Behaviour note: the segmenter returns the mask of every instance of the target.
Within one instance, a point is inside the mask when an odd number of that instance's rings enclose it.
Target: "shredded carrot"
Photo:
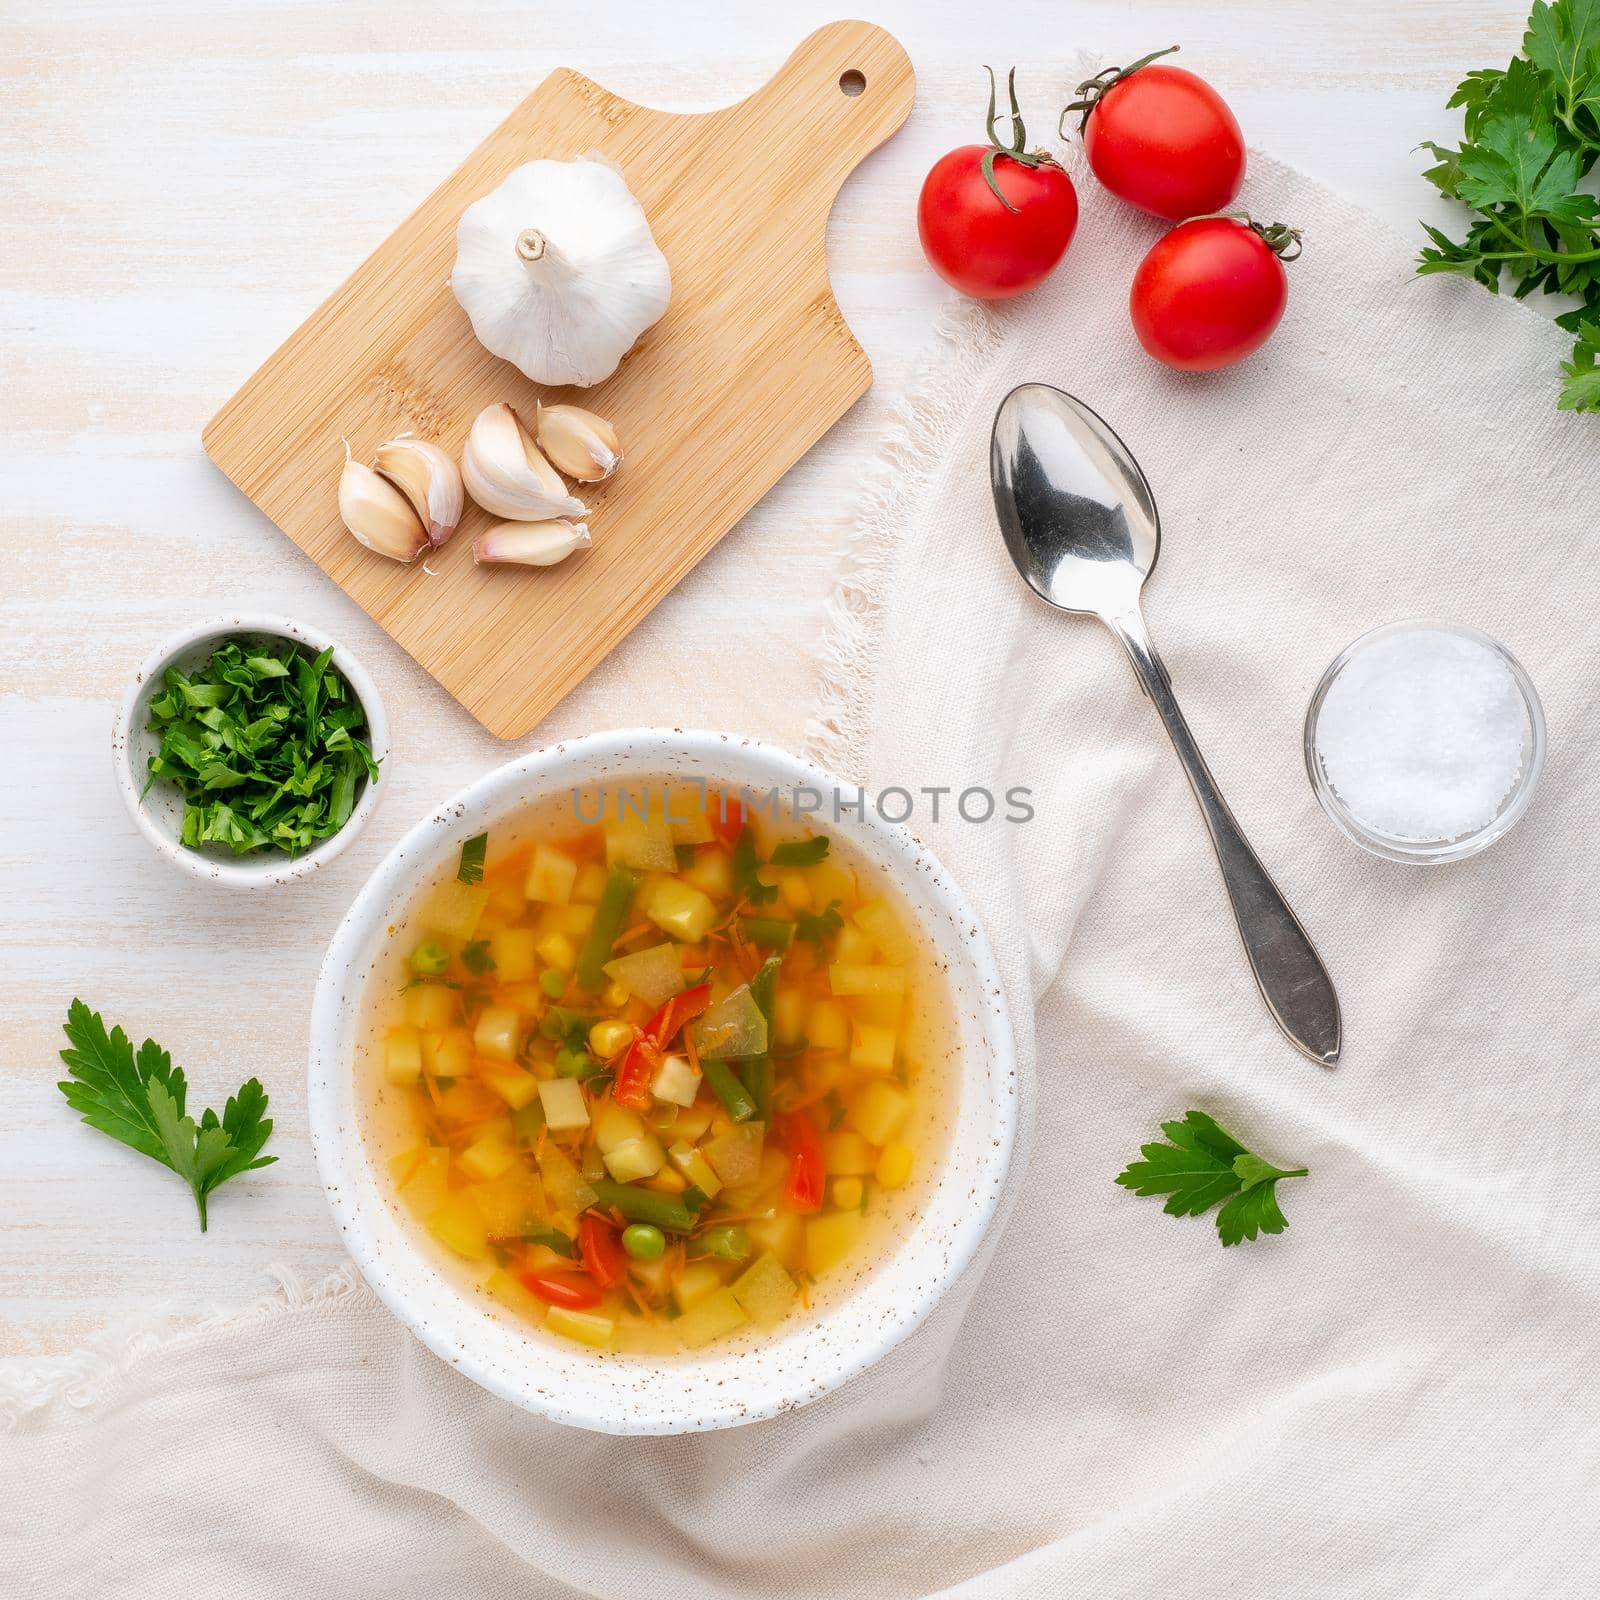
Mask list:
[[[641,935],[652,931],[654,925],[646,920],[636,924],[620,933],[613,942],[614,949],[629,943]]]

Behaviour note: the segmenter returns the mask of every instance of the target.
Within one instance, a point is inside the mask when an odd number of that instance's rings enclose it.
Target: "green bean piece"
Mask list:
[[[750,1059],[742,1064],[741,1076],[745,1087],[756,1108],[757,1117],[764,1122],[770,1122],[775,1073],[772,1059],[766,1055]]]
[[[695,1215],[681,1198],[606,1179],[596,1179],[589,1181],[601,1208],[613,1208],[630,1222],[646,1223],[671,1233],[689,1233],[695,1225]]]
[[[743,1083],[726,1061],[716,1058],[702,1058],[701,1067],[705,1079],[735,1122],[746,1122],[756,1115],[757,1106]]]
[[[410,956],[410,964],[414,973],[424,976],[440,976],[448,969],[450,958],[445,947],[437,941],[429,940],[417,944]]]
[[[636,886],[634,874],[622,867],[613,867],[609,874],[593,919],[579,955],[575,975],[580,986],[587,991],[599,990],[605,980],[604,964],[611,959],[614,941],[622,929]]]
[[[750,942],[761,948],[784,950],[788,948],[794,935],[795,925],[792,921],[768,917],[745,917],[740,920],[741,932]]]
[[[750,983],[751,993],[767,1022],[770,1030],[773,1020],[774,995],[778,972],[782,963],[782,956],[774,954],[767,957]]]
[[[742,1261],[751,1254],[752,1246],[748,1232],[741,1226],[726,1224],[710,1228],[695,1241],[694,1249],[700,1254],[732,1261]]]
[[[524,1242],[542,1246],[569,1259],[575,1259],[577,1255],[576,1247],[569,1237],[555,1229],[537,1228],[523,1233]]]

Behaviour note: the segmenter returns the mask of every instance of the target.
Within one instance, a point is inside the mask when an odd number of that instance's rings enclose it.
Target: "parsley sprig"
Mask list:
[[[1466,274],[1496,293],[1508,274],[1517,299],[1539,292],[1575,295],[1580,303],[1554,318],[1575,340],[1572,360],[1563,363],[1559,408],[1577,411],[1600,411],[1600,199],[1578,187],[1600,154],[1600,0],[1536,0],[1520,54],[1504,69],[1475,70],[1457,87],[1448,104],[1464,110],[1464,140],[1456,150],[1430,142],[1424,145],[1438,160],[1424,175],[1446,196],[1466,203],[1477,215],[1461,241],[1425,224],[1433,244],[1421,250],[1418,272]]]
[[[1162,1123],[1162,1131],[1170,1142],[1141,1145],[1142,1160],[1130,1163],[1115,1181],[1139,1195],[1169,1195],[1163,1211],[1172,1215],[1198,1215],[1224,1201],[1215,1221],[1224,1247],[1263,1233],[1280,1234],[1288,1225],[1274,1194],[1279,1179],[1306,1175],[1307,1169],[1281,1169],[1255,1155],[1204,1112],[1189,1110],[1182,1121]]]
[[[72,1076],[57,1087],[86,1123],[176,1172],[194,1192],[202,1233],[207,1229],[207,1198],[220,1184],[242,1172],[270,1164],[278,1158],[260,1154],[274,1126],[266,1114],[268,1097],[257,1079],[251,1077],[227,1102],[221,1118],[208,1108],[197,1123],[186,1112],[187,1083],[182,1069],[172,1065],[170,1054],[148,1038],[136,1053],[120,1026],[108,1033],[100,1015],[75,998],[64,1027],[72,1048],[60,1052]]]

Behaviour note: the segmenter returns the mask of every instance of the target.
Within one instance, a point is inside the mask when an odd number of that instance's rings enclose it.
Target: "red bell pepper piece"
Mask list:
[[[789,1154],[790,1164],[784,1192],[785,1204],[794,1211],[815,1211],[821,1208],[826,1180],[824,1150],[821,1136],[812,1120],[802,1112],[796,1112],[781,1120],[780,1141]]]
[[[669,999],[647,1021],[629,1046],[615,1073],[613,1097],[618,1104],[637,1110],[648,1109],[651,1102],[650,1086],[663,1055],[685,1023],[706,1010],[710,1004],[710,984],[696,985]]]
[[[613,1225],[591,1212],[585,1214],[579,1225],[578,1240],[580,1253],[586,1272],[603,1288],[609,1288],[621,1282],[626,1275],[627,1257],[621,1245],[619,1232]]]
[[[575,1310],[591,1308],[601,1303],[603,1297],[600,1287],[584,1273],[553,1271],[524,1271],[519,1279],[532,1293],[549,1304]]]
[[[730,849],[736,844],[745,824],[744,804],[739,797],[721,792],[708,798],[707,811],[708,822],[717,838]]]

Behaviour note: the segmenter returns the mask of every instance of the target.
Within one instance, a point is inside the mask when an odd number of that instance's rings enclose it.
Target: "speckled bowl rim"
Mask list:
[[[927,1195],[912,1236],[802,1334],[719,1356],[716,1347],[689,1357],[608,1356],[561,1344],[536,1330],[518,1333],[448,1281],[393,1216],[365,1149],[352,1074],[365,980],[383,953],[383,939],[418,888],[467,834],[571,785],[674,772],[751,785],[776,783],[857,789],[776,746],[736,735],[692,730],[643,729],[599,733],[535,750],[483,776],[408,831],[372,875],[336,931],[319,974],[312,1015],[308,1105],[314,1155],[341,1238],[370,1287],[428,1348],[488,1391],[556,1422],[618,1435],[676,1434],[716,1429],[767,1419],[821,1397],[883,1357],[920,1326],[971,1261],[995,1214],[1011,1161],[1017,1122],[1018,1077],[1013,1038],[1000,975],[984,930],[965,897],[936,859],[903,827],[868,814],[851,832],[852,843],[882,866],[903,893],[934,908],[941,920],[928,931],[939,959],[952,969],[952,999],[971,1008],[961,1038],[981,1045],[981,1061],[962,1055],[962,1095],[939,1178]],[[959,1174],[949,1165],[964,1137],[972,1160]]]
[[[169,637],[145,659],[123,695],[114,725],[112,755],[118,789],[136,828],[166,862],[187,875],[225,887],[244,889],[271,888],[303,879],[342,853],[370,819],[387,787],[383,781],[365,783],[349,818],[339,831],[293,859],[274,852],[236,860],[183,846],[174,831],[161,825],[156,813],[140,799],[145,775],[134,771],[133,753],[146,722],[145,709],[169,664],[207,643],[238,635],[261,634],[289,639],[317,653],[332,647],[332,661],[366,712],[369,748],[379,762],[390,756],[389,722],[377,686],[350,649],[313,626],[268,613],[236,613],[208,617]]]

